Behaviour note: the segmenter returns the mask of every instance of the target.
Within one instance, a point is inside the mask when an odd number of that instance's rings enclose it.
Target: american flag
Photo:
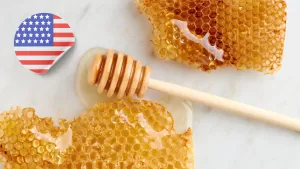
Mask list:
[[[58,16],[53,14],[47,13],[40,13],[31,16],[24,20],[18,28],[14,40],[14,46],[17,57],[22,65],[26,68],[36,73],[41,74],[45,73],[61,58],[64,53],[72,47],[75,41],[74,35],[68,23]]]

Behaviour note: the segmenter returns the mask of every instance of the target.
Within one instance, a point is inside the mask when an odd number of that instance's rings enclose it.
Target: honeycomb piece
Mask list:
[[[271,74],[276,72],[280,69],[282,60],[286,26],[286,2],[283,0],[135,0],[140,11],[149,19],[153,26],[153,36],[152,40],[155,47],[155,51],[156,55],[164,59],[168,59],[175,60],[205,71],[209,71],[221,67],[234,66],[239,70],[253,69],[267,74]]]
[[[142,169],[158,168],[171,169],[190,169],[194,168],[193,153],[192,132],[190,128],[184,134],[177,134],[173,128],[174,122],[171,115],[164,107],[159,104],[148,101],[122,100],[113,102],[98,103],[77,118],[71,121],[64,120],[60,120],[59,127],[55,127],[51,118],[40,118],[35,115],[35,110],[31,108],[22,109],[20,108],[10,110],[1,114],[0,125],[0,159],[5,165],[5,169],[51,169],[55,168],[64,169],[122,169],[133,169],[137,168]]]

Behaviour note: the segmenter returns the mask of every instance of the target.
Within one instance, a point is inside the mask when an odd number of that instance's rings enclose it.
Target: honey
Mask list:
[[[51,118],[39,118],[35,113],[34,108],[16,108],[1,114],[0,125],[0,160],[4,163],[5,169],[48,169],[52,168],[71,169],[101,169],[105,168],[114,169],[132,169],[137,168],[144,169],[155,168],[192,169],[194,161],[193,152],[192,131],[190,127],[186,132],[179,134],[174,130],[174,121],[171,115],[162,105],[148,101],[125,100],[119,101],[100,103],[96,104],[77,118],[71,121],[60,119],[59,127],[55,127]]]
[[[93,60],[93,59],[98,53],[105,54],[108,50],[104,48],[98,47],[97,48],[93,48],[87,51],[81,58],[79,62],[76,70],[75,83],[76,91],[78,96],[81,101],[82,104],[87,108],[92,106],[98,102],[111,101],[113,100],[113,98],[109,98],[104,95],[100,95],[97,91],[97,86],[93,86],[89,85],[87,81],[88,77],[88,72],[90,65]]]
[[[153,36],[152,41],[155,47],[155,54],[161,58],[175,60],[205,71],[209,71],[222,67],[233,66],[239,70],[253,69],[268,74],[276,72],[280,69],[283,56],[284,43],[286,27],[286,2],[283,0],[135,0],[139,10],[149,19],[153,26]]]

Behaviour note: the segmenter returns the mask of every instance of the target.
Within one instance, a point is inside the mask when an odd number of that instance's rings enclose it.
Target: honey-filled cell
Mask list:
[[[62,119],[56,128],[51,118],[41,118],[36,115],[34,109],[30,108],[25,109],[17,108],[2,113],[0,123],[3,127],[3,134],[0,135],[0,162],[4,163],[4,169],[19,169],[23,168],[34,169],[74,169],[79,168],[96,169],[107,168],[116,169],[122,166],[123,169],[128,169],[137,168],[141,169],[158,168],[167,168],[168,165],[173,168],[190,169],[194,169],[194,160],[192,136],[192,129],[189,127],[183,131],[177,132],[178,128],[174,128],[175,122],[170,112],[160,104],[148,101],[128,100],[98,103],[91,107],[81,115],[73,120],[69,121]],[[19,130],[22,132],[11,134],[11,130]]]
[[[158,31],[163,31],[165,38],[160,38],[159,35],[153,35],[155,50],[155,54],[159,57],[168,60],[172,59],[203,70],[208,71],[222,67],[232,66],[239,70],[251,69],[268,74],[276,73],[281,67],[282,61],[286,27],[286,10],[287,6],[285,0],[259,0],[255,1],[249,0],[155,0],[135,0],[138,8],[149,20],[153,26],[153,32]],[[173,35],[179,33],[187,39],[182,43],[178,43],[175,39],[170,39]],[[172,45],[176,49],[162,54],[161,49],[166,46]],[[148,10],[160,4],[161,9],[153,13],[147,13]],[[264,46],[263,50],[252,50],[253,46]],[[186,51],[187,46],[192,47]],[[165,27],[159,30],[158,27]],[[268,60],[269,64],[265,64]],[[169,49],[174,49],[170,46]]]

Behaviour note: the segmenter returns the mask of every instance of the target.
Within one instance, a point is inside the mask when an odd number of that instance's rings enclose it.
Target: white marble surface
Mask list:
[[[237,72],[232,69],[224,69],[215,71],[210,74],[195,70],[174,62],[167,62],[156,59],[153,55],[151,41],[151,28],[148,22],[137,10],[132,0],[54,0],[48,1],[34,0],[28,1],[16,0],[0,1],[0,19],[1,23],[0,34],[0,55],[1,59],[0,66],[0,111],[6,110],[13,106],[31,106],[37,109],[37,113],[42,116],[52,116],[56,118],[72,118],[79,114],[83,109],[76,94],[74,87],[75,72],[78,61],[83,53],[91,47],[100,46],[121,50],[132,55],[153,67],[152,77],[186,86],[191,88],[208,92],[263,108],[279,112],[300,119],[300,58],[299,54],[300,26],[300,1],[294,0],[288,0],[288,23],[285,56],[281,71],[273,76],[267,76],[253,71]],[[300,169],[300,133],[293,132],[254,121],[230,115],[221,111],[206,107],[198,104],[194,104],[194,118],[193,123],[195,147],[195,163],[197,169]],[[21,21],[29,15],[40,12],[53,12],[64,18],[75,31],[76,45],[64,58],[57,63],[49,73],[43,76],[36,75],[24,69],[19,63],[15,56],[13,46],[13,39],[15,31]]]

